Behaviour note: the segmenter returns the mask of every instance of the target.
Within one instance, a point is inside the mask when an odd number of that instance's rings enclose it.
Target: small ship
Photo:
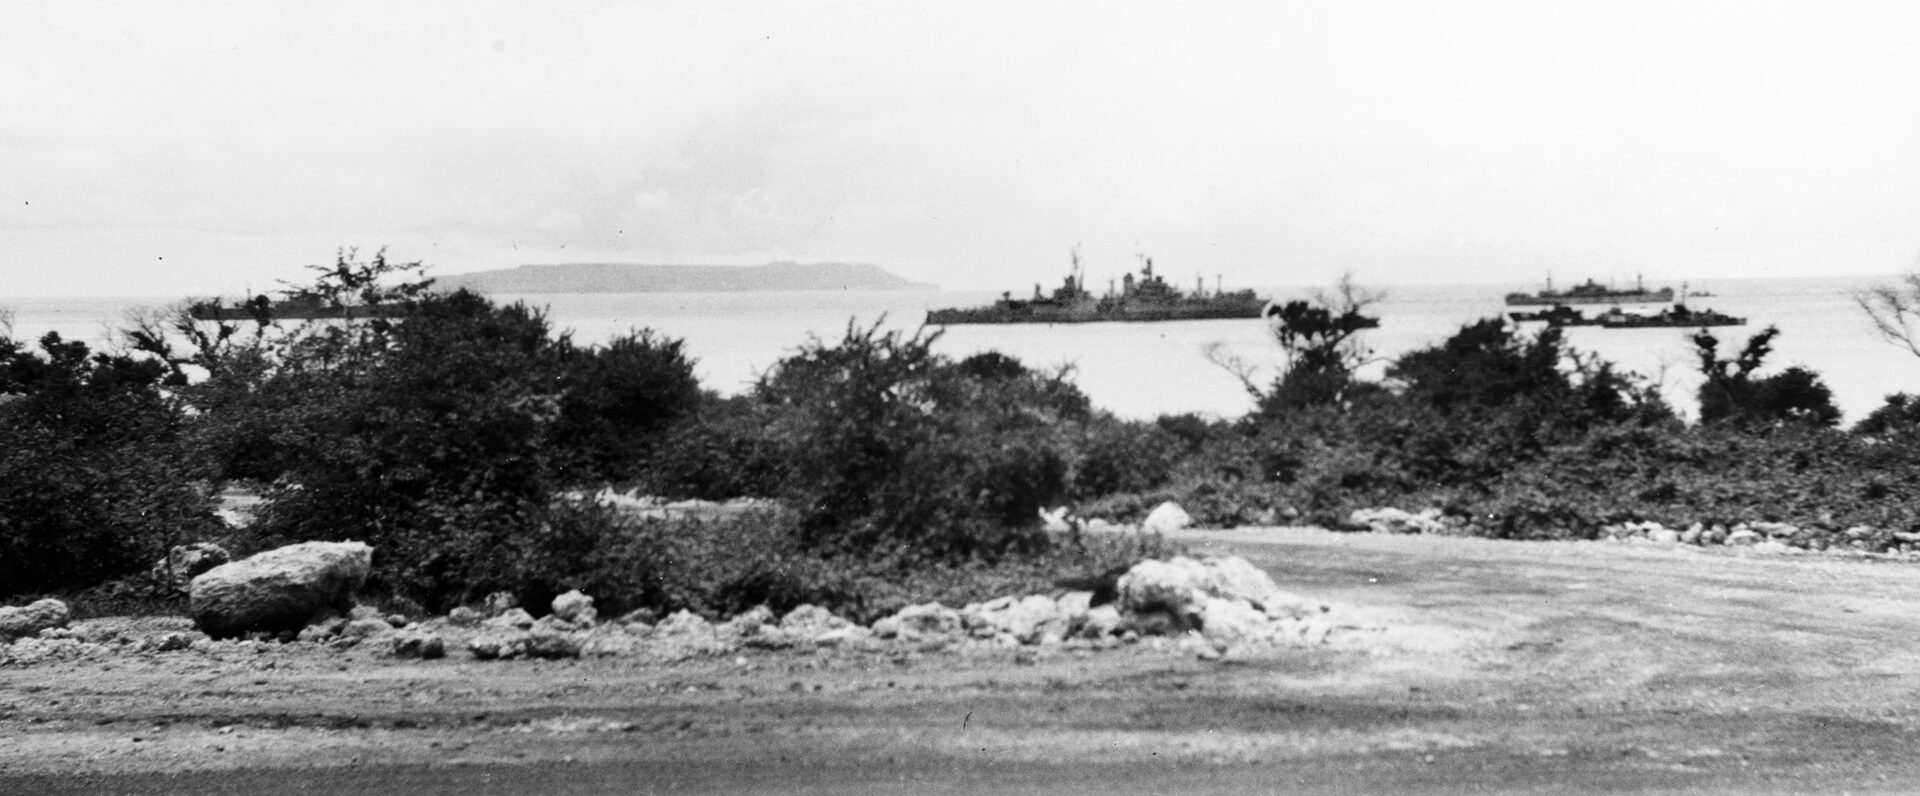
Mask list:
[[[347,305],[328,302],[320,296],[308,294],[294,294],[278,300],[259,295],[235,305],[225,305],[219,299],[195,301],[188,305],[188,315],[196,321],[239,321],[254,320],[263,324],[275,320],[345,319],[391,318],[403,315],[407,312],[405,306],[375,304]]]
[[[1691,328],[1746,325],[1746,318],[1733,316],[1711,310],[1693,310],[1681,303],[1651,315],[1627,313],[1616,307],[1596,317],[1593,322],[1602,327],[1611,329],[1632,328]]]
[[[1578,310],[1563,304],[1556,304],[1547,309],[1535,311],[1512,312],[1508,314],[1510,319],[1516,322],[1544,322],[1553,327],[1591,325],[1597,322]]]

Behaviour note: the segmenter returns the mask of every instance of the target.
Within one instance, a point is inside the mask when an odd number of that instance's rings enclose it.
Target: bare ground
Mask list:
[[[768,653],[664,665],[619,658],[558,662],[395,661],[360,652],[153,653],[0,669],[0,793],[572,793],[727,792],[731,793],[1490,792],[1907,792],[1919,787],[1920,568],[1900,563],[1597,543],[1534,543],[1330,533],[1299,528],[1183,533],[1194,551],[1244,554],[1290,589],[1326,600],[1343,626],[1325,647],[1292,647],[1204,662],[1172,645],[1087,650]]]

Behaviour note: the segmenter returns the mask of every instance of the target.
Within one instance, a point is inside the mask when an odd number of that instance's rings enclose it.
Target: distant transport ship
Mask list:
[[[931,325],[1133,322],[1261,318],[1269,302],[1251,290],[1206,292],[1202,280],[1192,294],[1183,293],[1154,272],[1152,259],[1144,257],[1141,275],[1125,274],[1117,291],[1110,286],[1106,295],[1098,296],[1087,290],[1077,251],[1073,253],[1073,268],[1061,287],[1044,296],[1038,284],[1031,299],[1015,299],[1007,292],[991,306],[929,310],[926,322]]]
[[[274,320],[391,318],[405,314],[405,307],[398,305],[348,305],[329,303],[321,297],[309,294],[296,294],[277,300],[261,294],[236,305],[228,306],[217,299],[191,302],[188,307],[188,316],[197,321],[238,321],[255,320],[263,323]]]
[[[1673,301],[1675,292],[1671,287],[1658,290],[1647,290],[1637,279],[1635,288],[1620,290],[1601,285],[1590,279],[1565,291],[1554,291],[1550,277],[1546,289],[1537,293],[1510,293],[1505,296],[1505,303],[1510,306],[1526,306],[1584,304],[1653,303],[1663,303]]]

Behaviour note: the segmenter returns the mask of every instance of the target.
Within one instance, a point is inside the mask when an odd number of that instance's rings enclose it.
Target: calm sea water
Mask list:
[[[596,342],[633,328],[648,327],[686,341],[702,383],[727,394],[743,391],[763,371],[812,337],[837,341],[851,321],[907,331],[917,328],[929,308],[989,304],[997,293],[839,291],[792,293],[558,294],[495,296],[545,307],[556,328],[571,330],[577,342]],[[1236,417],[1251,404],[1235,377],[1207,359],[1209,345],[1260,368],[1263,382],[1282,361],[1265,323],[1251,320],[1039,326],[956,326],[945,329],[935,348],[954,357],[994,349],[1037,367],[1073,367],[1075,380],[1097,405],[1129,418],[1184,412]],[[1798,363],[1819,371],[1850,420],[1858,419],[1895,391],[1920,392],[1920,359],[1879,339],[1851,296],[1891,276],[1700,281],[1691,288],[1714,293],[1690,304],[1749,318],[1749,326],[1717,329],[1724,352],[1736,351],[1748,335],[1772,323],[1781,329],[1768,371]],[[1510,290],[1535,290],[1537,285],[1388,286],[1377,309],[1383,324],[1363,337],[1381,360],[1444,340],[1464,323],[1506,312],[1501,296]],[[1570,342],[1658,383],[1675,404],[1689,413],[1699,379],[1687,329],[1608,330],[1581,326],[1567,331]],[[97,345],[109,343],[111,328],[131,309],[164,305],[163,297],[0,298],[0,307],[11,311],[16,338],[33,338],[50,330]],[[1280,289],[1261,292],[1281,299],[1304,296],[1305,289]]]

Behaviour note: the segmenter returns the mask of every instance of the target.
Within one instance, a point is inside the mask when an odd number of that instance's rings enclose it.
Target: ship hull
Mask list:
[[[1747,324],[1745,318],[1715,315],[1713,316],[1696,316],[1688,318],[1676,318],[1654,317],[1615,319],[1604,318],[1595,322],[1601,327],[1611,329],[1678,328],[1690,328],[1740,326]]]
[[[993,307],[931,310],[927,315],[928,325],[1007,324],[1050,324],[1255,319],[1262,317],[1266,301],[1130,306],[1103,308],[1097,306],[1077,307],[1039,306],[1013,307]]]
[[[1572,295],[1552,293],[1542,294],[1511,293],[1506,295],[1505,302],[1507,306],[1546,306],[1558,304],[1567,305],[1619,304],[1628,303],[1666,303],[1674,300],[1674,292],[1670,287],[1655,291],[1624,291],[1587,295]]]
[[[341,308],[321,307],[272,307],[267,310],[266,317],[271,320],[343,320],[404,317],[408,311],[401,307],[373,307],[361,305]],[[255,308],[243,306],[196,306],[189,309],[189,316],[195,321],[242,321],[257,320]]]

